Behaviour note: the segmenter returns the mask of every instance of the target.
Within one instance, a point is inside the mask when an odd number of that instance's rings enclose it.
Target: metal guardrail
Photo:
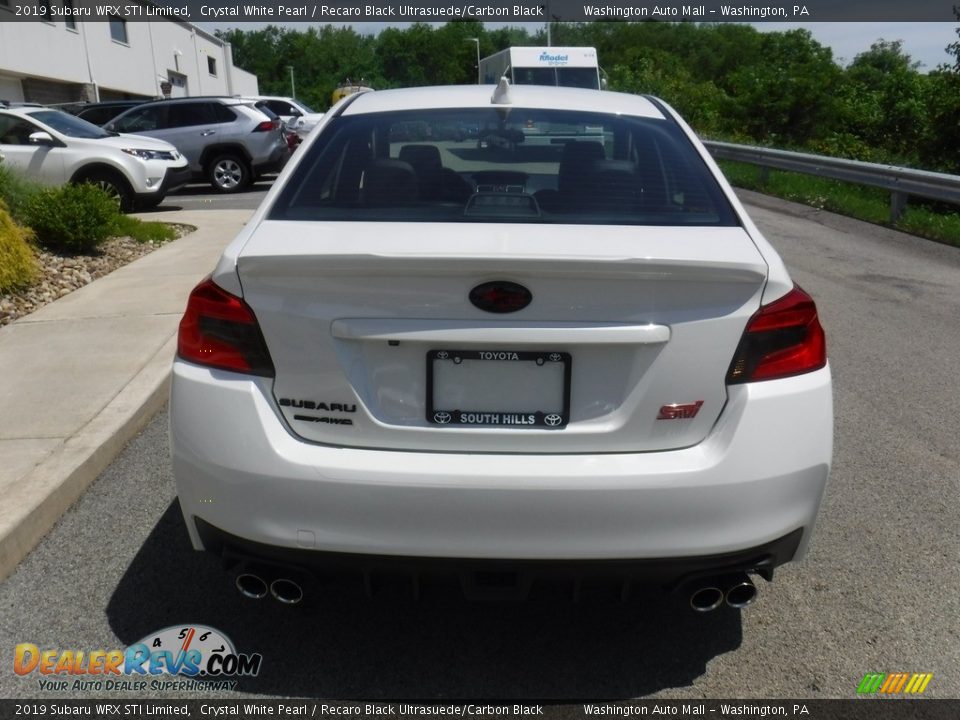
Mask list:
[[[807,174],[890,190],[890,222],[896,221],[903,213],[909,196],[938,200],[960,205],[960,176],[865,162],[766,148],[711,141],[703,141],[714,158],[743,162],[760,166],[765,169],[772,168]]]

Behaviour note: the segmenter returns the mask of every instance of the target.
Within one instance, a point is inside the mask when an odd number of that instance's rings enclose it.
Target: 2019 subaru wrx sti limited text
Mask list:
[[[210,276],[193,291],[181,326],[172,384],[171,445],[179,498],[193,545],[238,560],[238,587],[248,595],[297,602],[303,595],[301,578],[348,566],[369,573],[415,567],[419,576],[452,572],[475,594],[527,589],[540,578],[610,576],[676,589],[698,610],[747,605],[756,593],[748,573],[770,577],[775,566],[802,557],[809,543],[831,463],[832,400],[824,337],[812,299],[792,282],[780,258],[757,230],[691,129],[657,99],[601,91],[506,85],[424,88],[359,94],[339,103],[305,144]],[[454,132],[464,125],[479,126],[485,144]]]

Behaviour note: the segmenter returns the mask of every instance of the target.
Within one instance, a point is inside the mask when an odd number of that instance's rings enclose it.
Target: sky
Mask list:
[[[922,62],[921,71],[929,71],[944,63],[953,63],[953,59],[946,52],[945,47],[958,39],[955,31],[957,26],[953,23],[865,23],[840,22],[836,23],[810,23],[802,26],[808,28],[818,42],[832,48],[834,56],[842,65],[848,65],[856,55],[869,49],[870,45],[880,39],[891,40],[903,40],[905,52],[916,61]],[[797,27],[795,23],[770,23],[756,24],[760,30],[785,30]]]
[[[952,58],[944,51],[947,45],[957,40],[956,29],[957,25],[953,23],[868,23],[839,22],[835,23],[765,22],[754,25],[762,31],[780,31],[802,27],[809,29],[817,41],[832,48],[835,59],[842,65],[848,65],[856,55],[869,49],[870,45],[880,39],[891,40],[902,40],[904,49],[914,60],[922,63],[921,71],[933,70],[942,63],[952,63]],[[247,30],[262,28],[267,23],[249,23],[231,24],[227,22],[201,22],[196,24],[209,31],[234,27]],[[352,24],[357,31],[364,34],[373,34],[388,26],[407,27],[410,23],[377,23],[370,22]],[[517,23],[532,32],[541,28],[543,24]],[[503,24],[486,23],[489,28],[503,27]],[[297,23],[277,23],[296,29]]]

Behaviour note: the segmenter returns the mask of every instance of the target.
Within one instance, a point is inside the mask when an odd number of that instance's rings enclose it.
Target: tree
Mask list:
[[[954,57],[954,61],[953,72],[960,74],[960,39],[959,40],[948,45],[945,49],[947,53]],[[957,20],[960,21],[960,6],[954,5],[952,9],[954,15]],[[955,31],[958,37],[960,38],[960,26]]]
[[[927,106],[924,99],[926,79],[919,71],[919,64],[903,51],[902,42],[881,39],[871,45],[868,51],[858,54],[847,70],[838,117],[845,129],[861,137],[869,146],[882,149],[893,155],[906,161],[915,160],[917,146],[927,127]]]
[[[747,134],[762,142],[774,145],[803,145],[823,134],[835,108],[836,89],[841,79],[841,71],[833,60],[832,51],[813,40],[809,30],[799,29],[781,33],[775,32],[762,34],[757,62],[743,65],[731,73],[724,85],[731,102],[728,111],[731,117],[737,119]]]

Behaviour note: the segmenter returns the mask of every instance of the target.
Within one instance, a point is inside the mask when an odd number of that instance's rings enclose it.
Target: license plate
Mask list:
[[[447,427],[494,427],[510,429],[562,429],[569,421],[571,357],[569,353],[552,351],[536,352],[501,350],[452,350],[440,349],[427,352],[426,418],[431,424]]]

